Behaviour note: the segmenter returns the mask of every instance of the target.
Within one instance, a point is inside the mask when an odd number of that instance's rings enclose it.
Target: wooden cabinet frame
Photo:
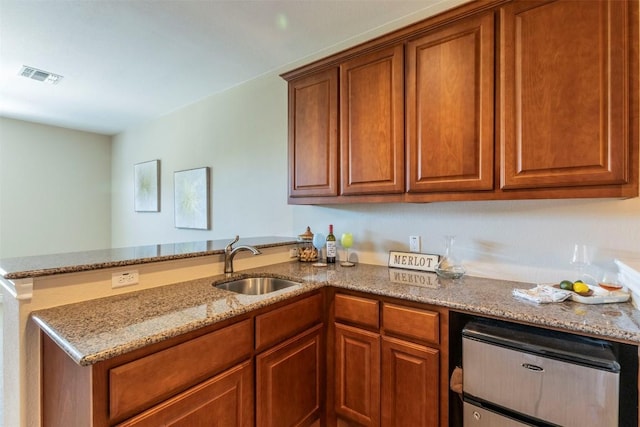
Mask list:
[[[440,395],[439,391],[440,373],[438,368],[440,361],[440,351],[434,348],[418,344],[408,342],[385,336],[382,340],[381,350],[383,370],[381,388],[386,391],[381,395],[381,425],[391,427],[398,425],[410,425],[414,427],[430,427],[437,426],[440,422]],[[412,406],[406,403],[413,402]]]
[[[353,58],[340,65],[340,155],[341,195],[385,194],[404,193],[404,88],[403,45],[399,44]]]
[[[501,189],[563,187],[627,184],[630,178],[630,116],[629,89],[630,31],[629,10],[631,3],[626,1],[596,2],[561,2],[535,1],[523,3],[513,2],[500,8],[500,62],[502,67],[500,76],[501,158]]]
[[[380,422],[380,347],[381,343],[379,334],[344,325],[335,325],[335,355],[335,374],[335,403],[336,413],[365,426],[378,426]]]
[[[318,325],[300,334],[281,344],[256,356],[256,425],[263,427],[279,427],[283,425],[308,425],[321,418],[324,387],[323,339],[323,325]],[[314,369],[309,368],[314,365]]]
[[[88,426],[105,427],[120,425],[152,425],[188,417],[189,422],[206,418],[208,411],[240,427],[254,426],[256,421],[255,410],[261,410],[259,419],[268,419],[265,414],[287,414],[295,418],[299,413],[285,410],[290,403],[265,397],[265,391],[281,391],[286,386],[298,387],[296,395],[308,410],[301,425],[318,425],[325,416],[324,354],[325,290],[305,294],[244,314],[87,366],[79,366],[50,338],[42,332],[42,423],[44,427]],[[314,375],[318,378],[312,392],[304,394],[306,384],[299,381]],[[300,371],[301,375],[283,378],[282,373],[287,366]],[[253,402],[257,387],[261,401]],[[256,371],[260,375],[254,380]]]
[[[328,289],[328,300],[332,301],[327,322],[327,425],[341,427],[349,425],[372,426],[392,426],[396,423],[429,427],[449,427],[449,329],[448,310],[444,308],[340,289]],[[404,407],[408,393],[412,396],[411,404]]]
[[[299,78],[289,83],[289,110],[288,114],[289,128],[288,162],[289,166],[289,198],[309,196],[337,196],[339,179],[338,150],[338,68],[331,68],[315,74]]]
[[[406,43],[406,83],[407,189],[408,193],[458,191],[493,190],[494,183],[494,12],[488,12],[467,18],[450,26],[436,29]]]
[[[566,16],[572,14],[561,10],[567,5],[581,5],[584,1],[560,0],[555,1],[477,0],[286,73],[281,76],[291,81],[358,61],[401,44],[405,46],[405,96],[406,156],[404,168],[405,190],[390,178],[386,165],[376,177],[368,172],[359,176],[363,169],[350,159],[350,121],[354,120],[349,110],[348,90],[340,92],[339,109],[340,120],[339,177],[342,186],[339,194],[326,197],[300,194],[289,198],[290,204],[318,204],[581,198],[630,198],[639,195],[640,109],[640,76],[638,1],[598,1],[591,3],[601,10],[600,15],[586,20],[596,28],[575,30],[573,34],[589,34],[588,43],[575,47],[584,50],[593,44],[604,47],[596,60],[599,70],[591,67],[584,82],[579,75],[573,80],[571,68],[581,70],[580,58],[567,66],[531,67],[533,71],[558,70],[557,75],[548,76],[537,90],[528,78],[534,71],[523,73],[515,58],[530,60],[545,48],[544,36],[563,35],[563,25],[532,24],[530,28],[542,28],[540,39],[515,31],[530,8],[557,9]],[[459,101],[459,106],[474,123],[456,128],[456,114],[445,114],[438,126],[426,133],[419,127],[438,107],[455,105],[455,100],[470,92],[469,83],[447,85],[458,90],[458,95],[448,93],[439,101],[423,104],[416,95],[423,76],[428,74],[420,64],[419,51],[432,43],[446,45],[456,34],[476,42],[481,53],[447,60],[452,66],[457,60],[466,71],[474,67],[471,56],[475,56],[476,98]],[[427,135],[444,129],[451,134],[436,148]],[[557,97],[554,80],[576,88],[574,92]],[[481,22],[475,34],[465,25],[494,18],[495,26]],[[517,46],[528,39],[535,48],[516,52]],[[572,115],[570,109],[584,107],[598,110]],[[470,48],[460,43],[456,50],[469,52]],[[578,116],[584,123],[568,126]],[[558,100],[566,102],[571,108],[558,107]],[[455,160],[447,162],[448,153],[454,153]],[[572,52],[570,36],[565,50]],[[580,20],[566,18],[573,25]],[[488,39],[494,27],[493,40]],[[550,54],[550,65],[556,62]],[[372,147],[373,158],[378,148]],[[386,153],[383,162],[389,164]]]

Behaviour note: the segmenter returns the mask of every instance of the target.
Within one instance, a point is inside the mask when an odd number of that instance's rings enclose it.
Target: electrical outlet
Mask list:
[[[410,252],[420,252],[421,250],[421,241],[420,236],[410,236],[409,239],[409,248]]]
[[[298,254],[297,248],[290,248],[289,251],[289,257],[291,258],[295,258],[299,255]]]
[[[112,288],[116,288],[128,286],[137,284],[139,279],[139,275],[137,270],[131,270],[123,272],[116,273],[112,273]]]

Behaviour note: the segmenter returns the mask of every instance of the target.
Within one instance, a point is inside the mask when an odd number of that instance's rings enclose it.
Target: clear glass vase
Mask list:
[[[438,276],[449,279],[459,279],[464,275],[466,271],[456,256],[455,257],[454,248],[455,236],[445,236],[445,252],[435,269]]]

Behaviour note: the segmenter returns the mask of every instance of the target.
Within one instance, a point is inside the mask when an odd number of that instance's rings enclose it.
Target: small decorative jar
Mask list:
[[[298,260],[301,262],[316,262],[318,259],[318,252],[313,245],[313,237],[314,235],[311,231],[309,226],[307,226],[305,233],[298,235],[298,244],[297,248],[298,254]]]

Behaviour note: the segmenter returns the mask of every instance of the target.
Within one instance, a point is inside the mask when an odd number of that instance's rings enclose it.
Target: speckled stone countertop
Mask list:
[[[224,253],[224,249],[231,239],[226,239],[169,244],[165,244],[98,250],[46,255],[0,259],[0,275],[7,280],[21,279],[94,270],[98,269],[136,265],[154,262],[190,258]],[[263,237],[241,238],[236,245],[250,245],[260,249],[295,244],[297,239],[289,237],[271,237]]]
[[[439,279],[434,275],[371,265],[359,264],[351,268],[336,267],[320,268],[297,262],[289,262],[235,273],[234,278],[260,274],[293,279],[302,284],[263,296],[248,296],[214,288],[211,284],[229,281],[223,275],[43,310],[32,313],[34,321],[80,365],[89,365],[220,321],[328,285],[336,287],[441,306],[461,311],[592,335],[640,345],[640,313],[631,303],[592,305],[570,302],[537,305],[512,297],[513,288],[531,289],[532,284],[466,276],[456,281]]]

